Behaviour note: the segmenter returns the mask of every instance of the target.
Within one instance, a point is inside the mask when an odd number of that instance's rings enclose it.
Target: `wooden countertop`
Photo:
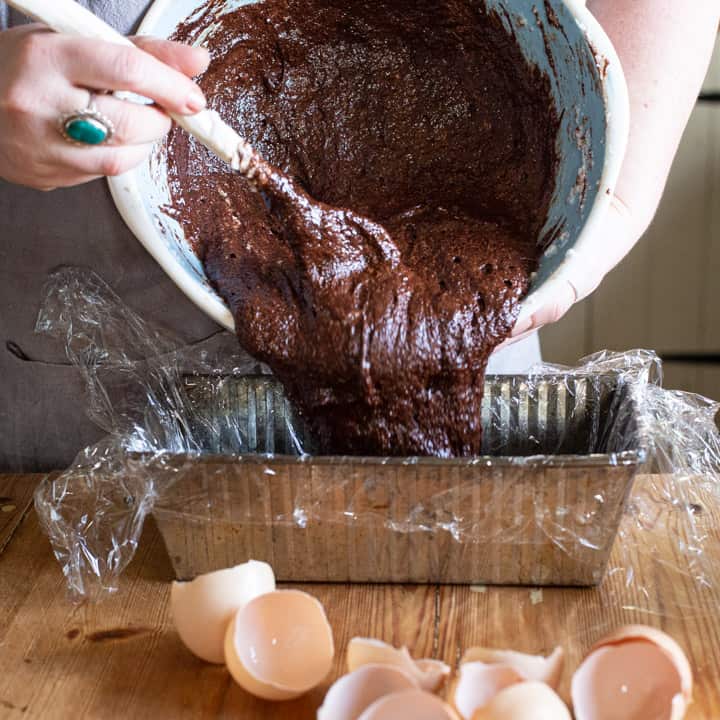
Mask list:
[[[66,600],[64,580],[31,506],[32,492],[41,476],[0,475],[0,718],[42,719],[67,718],[129,719],[265,718],[302,720],[313,718],[327,685],[296,701],[274,705],[253,699],[233,683],[224,668],[201,663],[184,649],[173,630],[168,611],[170,564],[154,523],[147,523],[137,556],[124,575],[120,592],[102,604],[73,606]],[[406,644],[415,656],[433,656],[454,665],[465,648],[477,644],[546,653],[557,643],[567,648],[567,665],[561,692],[566,693],[571,673],[592,641],[618,625],[634,621],[659,626],[675,637],[688,653],[696,678],[695,701],[687,720],[718,720],[720,708],[720,556],[714,564],[709,588],[701,590],[683,573],[666,570],[665,562],[677,568],[676,545],[672,540],[672,517],[662,523],[656,559],[650,561],[633,548],[635,579],[627,586],[625,573],[613,572],[598,590],[421,586],[314,585],[303,587],[323,601],[334,630],[337,648],[335,675],[342,671],[346,642],[354,635],[377,637],[397,645]],[[720,513],[715,507],[698,507],[696,516],[702,529],[718,541]],[[620,555],[616,542],[614,565]]]

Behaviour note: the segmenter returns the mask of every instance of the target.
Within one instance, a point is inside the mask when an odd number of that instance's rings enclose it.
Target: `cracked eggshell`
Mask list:
[[[515,670],[524,680],[544,682],[556,691],[559,686],[564,664],[564,652],[562,647],[556,647],[552,653],[547,657],[522,653],[510,650],[498,650],[480,647],[475,647],[467,650],[461,661],[461,666],[466,663],[479,662],[489,665],[499,665],[509,667]]]
[[[688,659],[678,644],[667,634],[652,627],[633,625],[620,628],[594,645],[574,675],[570,686],[576,720],[679,720],[683,718],[692,699],[692,673]]]
[[[225,660],[229,671],[235,681],[249,693],[266,700],[285,700],[297,697],[321,683],[330,671],[334,655],[332,631],[321,603],[311,595],[297,590],[278,590],[258,597],[239,610],[227,628],[225,639]]]
[[[508,687],[502,690],[485,706],[477,710],[472,716],[472,720],[572,720],[569,710],[559,696],[545,683],[538,681],[525,681]]]
[[[374,702],[360,716],[357,720],[397,720],[401,719],[424,720],[460,720],[454,710],[437,696],[421,689],[414,689],[387,695]]]
[[[357,720],[366,708],[379,699],[387,695],[406,690],[418,689],[417,681],[401,668],[383,664],[367,664],[340,678],[331,686],[317,714],[317,720]]]
[[[450,666],[440,661],[432,659],[424,659],[414,660],[410,655],[406,647],[398,648],[376,639],[356,637],[350,640],[347,651],[347,663],[350,673],[365,664],[381,664],[399,667],[416,679],[420,688],[433,692],[439,688],[450,673]]]
[[[201,575],[188,582],[173,582],[171,586],[170,601],[171,616],[181,640],[192,653],[206,661],[220,664],[224,662],[224,639],[227,627],[234,614],[255,597],[275,590],[275,579],[272,568],[266,563],[251,560],[245,564]]]
[[[453,705],[464,720],[470,720],[478,709],[485,706],[502,690],[512,685],[523,682],[524,678],[512,667],[500,665],[490,665],[480,662],[466,662],[460,665],[459,674],[453,695]]]

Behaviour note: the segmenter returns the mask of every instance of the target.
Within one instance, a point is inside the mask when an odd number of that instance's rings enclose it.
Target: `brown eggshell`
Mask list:
[[[234,680],[251,694],[269,700],[285,700],[300,696],[323,681],[331,669],[334,653],[332,632],[323,608],[317,599],[306,593],[294,590],[279,590],[257,597],[239,611],[228,627],[225,639],[225,658],[228,669]]]
[[[573,677],[571,687],[573,706],[577,720],[679,720],[683,718],[692,698],[692,672],[688,660],[680,646],[667,634],[655,628],[638,625],[632,625],[620,628],[594,645]]]
[[[508,687],[500,691],[487,705],[477,710],[471,720],[572,720],[568,708],[557,694],[547,684],[537,681],[525,681]]]
[[[477,662],[493,665],[503,665],[514,669],[523,679],[544,682],[555,690],[559,686],[564,664],[564,650],[560,647],[556,647],[552,653],[547,657],[522,653],[510,650],[499,650],[480,647],[474,647],[467,650],[461,660],[461,665],[466,663]]]
[[[415,689],[391,694],[381,698],[368,707],[357,720],[460,720],[452,708],[435,695],[419,689]]]
[[[693,676],[689,660],[680,646],[673,638],[666,633],[654,627],[642,625],[627,625],[619,628],[595,644],[593,649],[604,645],[615,644],[631,639],[644,639],[655,644],[665,652],[672,660],[677,669],[681,679],[682,692],[688,702],[692,700]]]
[[[348,668],[351,672],[366,664],[382,664],[395,666],[400,668],[415,678],[421,688],[432,692],[440,687],[450,672],[450,667],[441,661],[430,659],[413,660],[406,647],[398,648],[376,639],[356,637],[350,640],[347,651],[347,660]]]
[[[524,678],[512,667],[500,665],[490,665],[480,662],[467,662],[460,665],[459,676],[453,694],[453,703],[460,716],[466,720],[471,720],[476,710],[485,706],[502,690],[512,685],[523,682]]]
[[[241,565],[201,575],[189,582],[172,582],[170,597],[170,609],[174,624],[182,642],[197,656],[206,661],[219,664],[224,662],[224,639],[228,624],[236,612],[257,596],[275,590],[275,580],[272,568],[266,563],[251,560]]]
[[[360,667],[339,679],[331,686],[317,714],[317,720],[357,720],[367,707],[382,697],[394,693],[418,688],[417,681],[402,669],[389,665],[368,664]]]

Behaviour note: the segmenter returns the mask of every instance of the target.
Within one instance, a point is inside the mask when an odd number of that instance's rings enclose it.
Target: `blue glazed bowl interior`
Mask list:
[[[549,216],[542,234],[552,239],[541,260],[539,270],[533,278],[531,290],[544,283],[561,264],[568,250],[575,245],[599,191],[604,160],[607,129],[606,108],[601,72],[589,42],[570,11],[562,0],[545,0],[543,4],[533,0],[488,0],[487,5],[498,13],[507,29],[516,39],[527,61],[541,70],[549,79],[560,123],[556,144],[559,163]]]

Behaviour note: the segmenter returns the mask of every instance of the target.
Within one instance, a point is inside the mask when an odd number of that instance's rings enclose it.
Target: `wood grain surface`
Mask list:
[[[136,558],[124,576],[119,593],[99,604],[70,605],[66,597],[63,576],[32,511],[23,514],[0,558],[0,718],[36,719],[93,718],[103,719],[265,718],[301,720],[314,717],[328,684],[296,701],[272,705],[253,699],[233,683],[224,668],[208,665],[192,657],[179,642],[168,615],[170,564],[155,525],[148,523]],[[614,569],[599,590],[431,586],[303,585],[325,604],[338,648],[333,677],[343,671],[346,642],[354,635],[372,636],[409,647],[414,655],[438,657],[454,665],[465,648],[478,643],[546,654],[559,643],[568,651],[562,692],[566,694],[571,673],[592,641],[623,622],[641,622],[665,628],[687,651],[696,676],[695,701],[687,720],[720,719],[720,555],[704,566],[709,572],[706,587],[700,588],[684,568],[677,544],[680,514],[667,513],[642,530],[649,543],[638,544],[631,530],[616,544],[612,562]],[[0,495],[27,506],[36,477],[0,477]],[[694,507],[699,528],[717,548],[720,513],[709,504]],[[658,487],[655,480],[641,479],[650,494]],[[627,583],[628,567],[634,568],[633,582]],[[0,539],[7,533],[0,519]]]
[[[31,506],[33,493],[37,482],[37,478],[20,475],[0,475],[0,554],[12,537],[14,533]]]

